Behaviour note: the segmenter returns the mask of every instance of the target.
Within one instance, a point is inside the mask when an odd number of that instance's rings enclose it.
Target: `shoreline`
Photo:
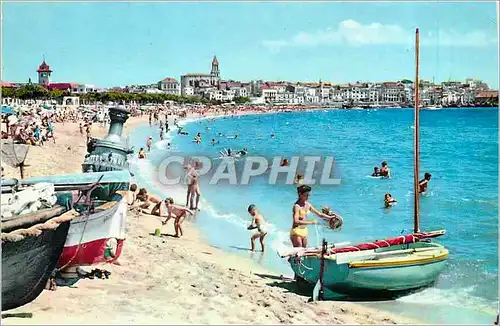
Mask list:
[[[251,323],[275,324],[279,323],[316,324],[386,324],[415,323],[415,321],[378,309],[368,308],[356,303],[332,301],[307,303],[308,296],[296,294],[295,284],[283,279],[249,259],[212,247],[203,236],[195,221],[185,223],[185,234],[181,239],[172,238],[173,230],[171,223],[162,228],[158,218],[150,215],[129,213],[127,220],[127,238],[123,253],[119,260],[121,265],[106,265],[94,266],[108,270],[112,273],[110,280],[80,280],[75,287],[59,287],[55,292],[45,291],[33,302],[7,313],[34,312],[32,319],[8,318],[2,321],[6,324],[45,324],[57,322],[61,324],[78,323],[110,323],[173,324],[200,323],[204,324]],[[31,175],[67,173],[80,173],[81,161],[79,157],[74,162],[46,159],[64,149],[67,144],[57,139],[55,143],[41,148],[45,154],[41,157],[28,154],[28,160],[39,158],[39,169],[27,168]],[[79,135],[78,126],[74,124],[74,131],[68,130],[69,143],[75,144],[75,137],[81,136],[81,144],[76,143],[72,157],[86,151],[84,135]],[[140,126],[148,123],[146,116],[128,120],[124,130],[124,136]],[[225,116],[210,116],[188,115],[184,123],[194,122],[204,118],[216,118]],[[182,198],[185,191],[180,185],[169,190],[171,196]],[[106,134],[108,128],[96,128],[92,132],[93,138]],[[152,236],[156,227],[162,229],[162,237]],[[268,114],[277,112],[245,112],[244,114]],[[72,305],[67,304],[68,297],[72,297]]]

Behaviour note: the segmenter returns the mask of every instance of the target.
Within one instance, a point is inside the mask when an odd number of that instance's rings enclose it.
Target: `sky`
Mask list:
[[[336,83],[415,79],[414,37],[415,27],[420,29],[421,51],[420,78],[437,81],[460,80],[470,77],[484,80],[494,88],[498,88],[498,44],[496,6],[494,2],[460,3],[438,2],[382,2],[378,3],[358,2],[144,2],[15,3],[2,1],[2,80],[12,82],[25,82],[30,78],[37,80],[36,70],[44,57],[53,70],[51,82],[78,82],[104,87],[154,83],[166,77],[180,79],[180,75],[188,73],[209,73],[213,56],[217,54],[222,79],[245,80],[329,81]]]

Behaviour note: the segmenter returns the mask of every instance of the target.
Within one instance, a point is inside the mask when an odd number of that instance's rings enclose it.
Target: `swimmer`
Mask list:
[[[430,181],[432,176],[430,173],[426,172],[424,175],[424,179],[422,179],[419,183],[419,193],[423,193],[422,194],[426,193],[429,181]]]
[[[391,178],[391,172],[386,161],[383,161],[381,164],[382,166],[380,170],[380,176],[387,178]]]
[[[165,202],[167,210],[167,218],[161,224],[164,225],[172,218],[174,218],[175,237],[179,237],[183,235],[182,224],[185,218],[187,213],[194,215],[194,212],[182,206],[174,205],[174,201],[173,198],[166,198]]]
[[[146,146],[148,150],[149,153],[151,149],[151,147],[153,137],[151,136],[150,136],[147,141],[146,144]]]
[[[219,141],[217,141],[213,138],[211,141],[211,143],[213,146],[219,143]]]
[[[283,160],[280,166],[282,167],[290,165],[289,164],[288,158],[287,160],[286,158],[284,159]]]
[[[341,216],[333,212],[328,206],[324,206],[322,209],[322,213],[325,214],[331,218],[327,219],[325,219],[329,222],[329,226],[333,229],[336,229],[341,227],[343,223],[343,220]]]
[[[300,185],[304,184],[304,176],[301,174],[297,174],[295,178],[294,183],[300,186]]]
[[[393,206],[393,205],[397,203],[396,199],[394,199],[390,193],[386,193],[384,197],[384,206],[385,208],[389,208]]]
[[[167,143],[167,149],[170,149],[171,147],[171,143]]]
[[[138,155],[139,160],[140,159],[142,159],[146,158],[146,154],[144,150],[144,148],[140,148]]]
[[[252,216],[252,220],[251,224],[247,228],[248,230],[257,229],[257,232],[251,236],[251,251],[255,251],[255,240],[259,237],[260,241],[262,252],[264,252],[264,239],[268,232],[266,228],[266,223],[262,216],[258,212],[255,205],[251,204],[248,208],[248,213]]]
[[[371,176],[373,177],[377,177],[380,176],[380,171],[379,167],[374,167],[374,171]]]

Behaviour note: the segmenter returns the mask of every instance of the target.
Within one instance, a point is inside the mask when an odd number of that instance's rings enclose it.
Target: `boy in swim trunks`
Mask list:
[[[423,179],[419,182],[419,193],[425,193],[427,190],[428,184],[431,179],[432,175],[430,173],[426,172]]]
[[[258,212],[255,205],[251,204],[248,208],[248,213],[252,216],[252,220],[251,224],[247,228],[248,230],[257,229],[257,232],[251,236],[251,252],[255,251],[255,240],[259,237],[260,241],[262,252],[264,252],[264,239],[268,232],[266,227],[266,223],[262,216]]]
[[[174,201],[173,198],[166,198],[165,202],[168,214],[166,219],[162,223],[164,226],[168,221],[169,219],[174,218],[175,220],[174,224],[175,232],[175,237],[179,237],[183,235],[183,231],[181,225],[185,218],[187,213],[194,215],[194,212],[182,206],[174,205]]]

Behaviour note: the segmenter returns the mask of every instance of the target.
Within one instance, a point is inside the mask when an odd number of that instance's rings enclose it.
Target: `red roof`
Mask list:
[[[45,62],[45,59],[39,67],[37,71],[38,72],[52,72],[52,70],[51,70],[49,65]]]
[[[49,88],[50,89],[54,89],[65,90],[79,87],[79,84],[75,83],[52,83],[48,86]]]
[[[0,81],[0,87],[10,88],[15,87],[15,85],[11,83],[2,81]]]
[[[162,82],[167,83],[177,83],[177,80],[173,78],[169,77],[166,77],[166,78],[162,80]]]
[[[493,98],[498,97],[498,91],[481,91],[477,93],[476,98]]]
[[[269,85],[264,84],[260,86],[260,88],[261,90],[266,89],[273,89],[275,88]]]

